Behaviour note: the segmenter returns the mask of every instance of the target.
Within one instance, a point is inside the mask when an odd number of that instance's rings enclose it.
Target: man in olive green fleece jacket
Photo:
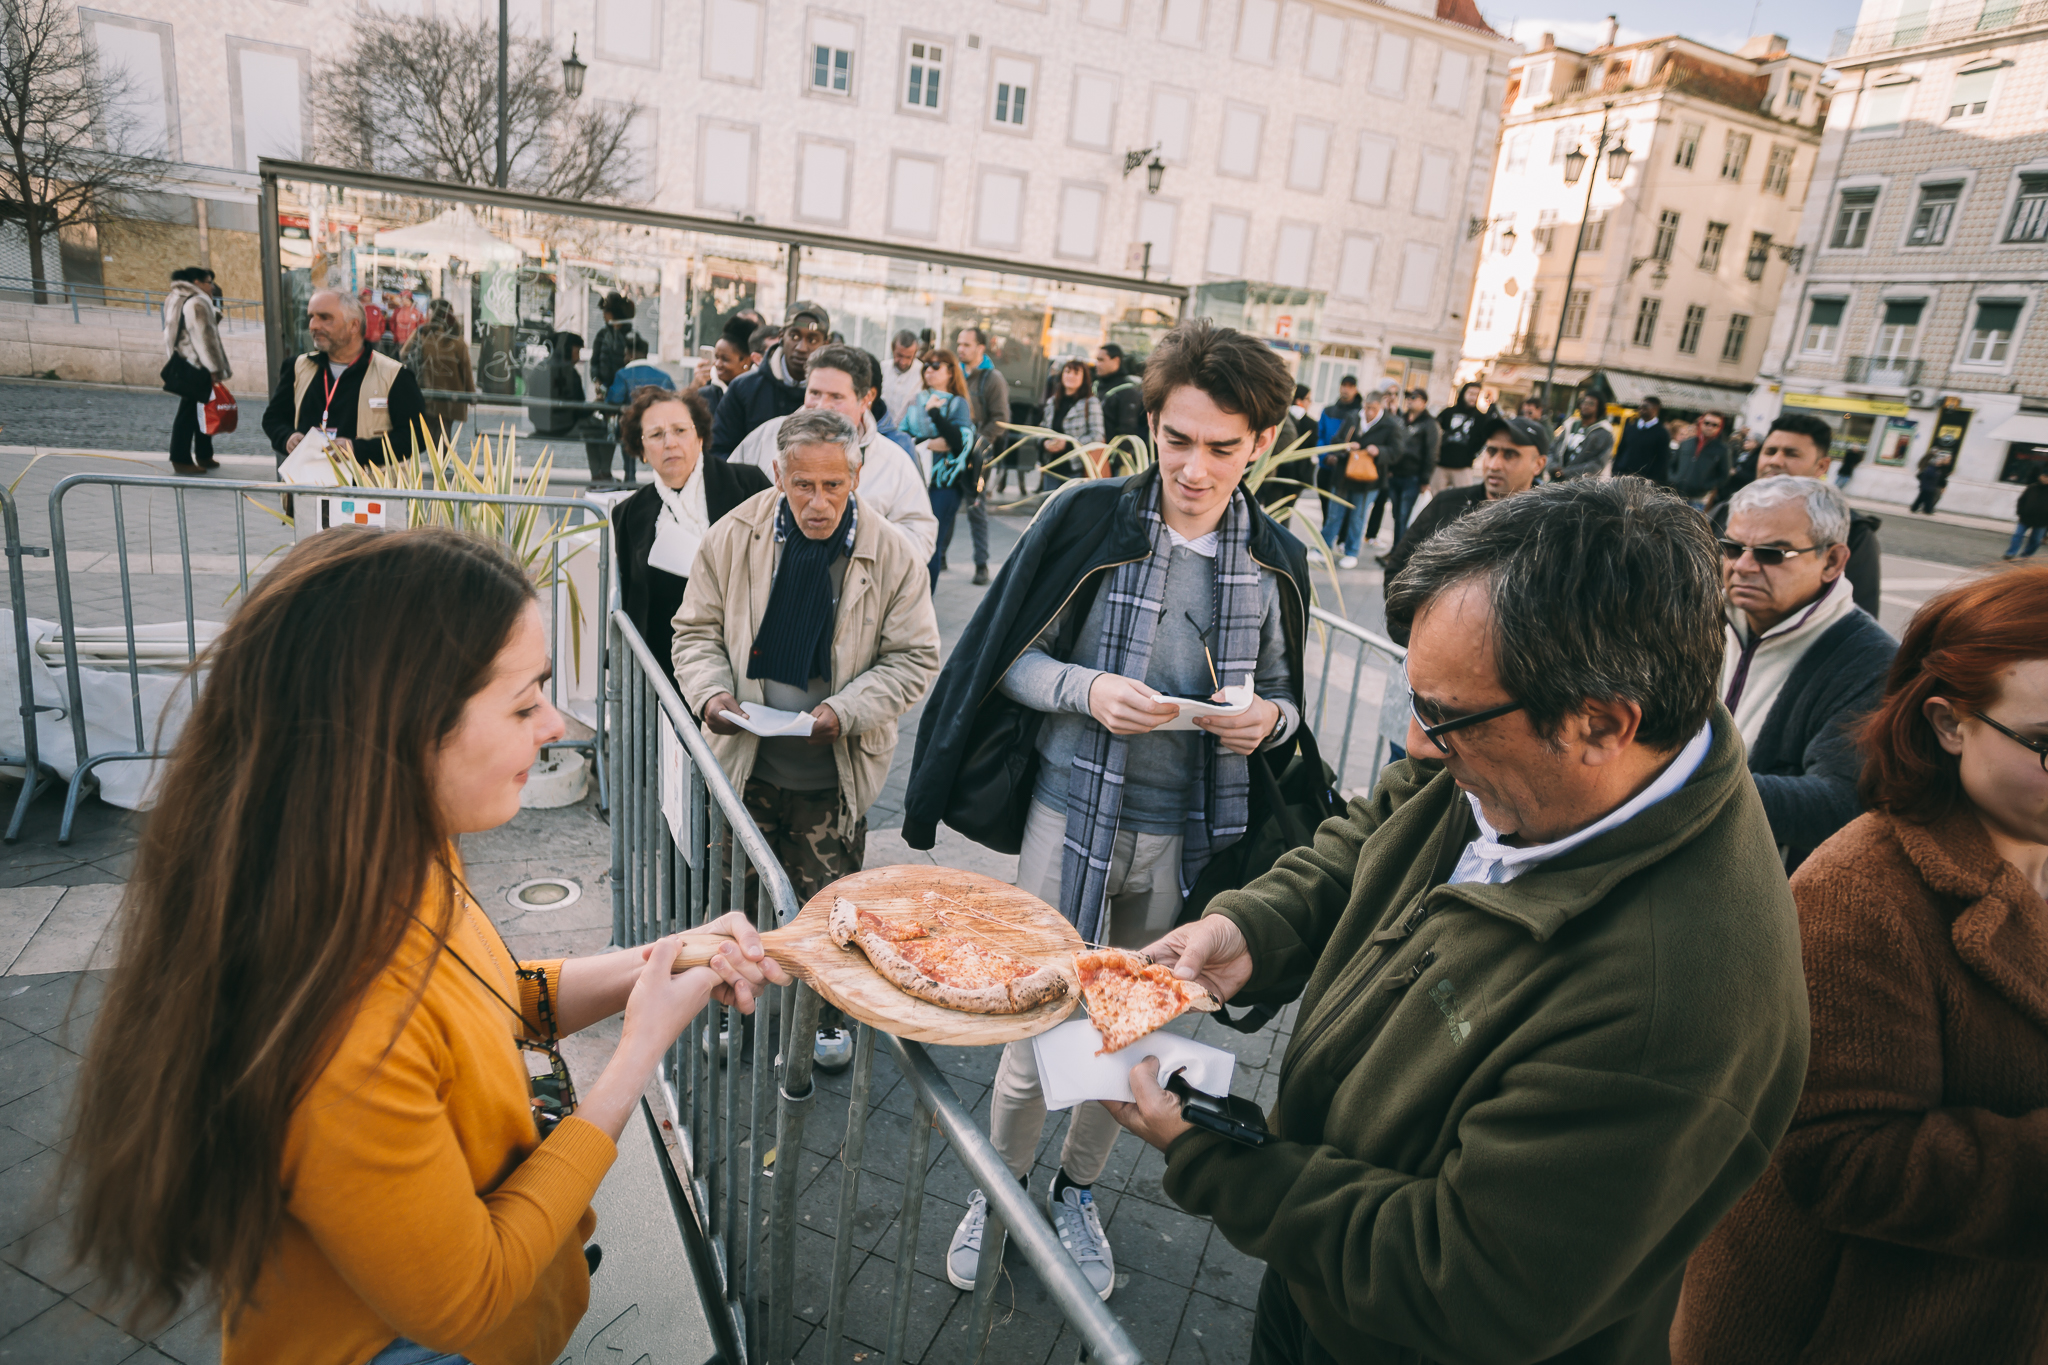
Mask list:
[[[1155,946],[1154,956],[1238,1003],[1302,1001],[1269,1122],[1277,1139],[1256,1149],[1186,1125],[1143,1062],[1119,1119],[1167,1153],[1166,1191],[1269,1266],[1254,1333],[1254,1362],[1663,1362],[1685,1259],[1764,1169],[1800,1098],[1808,1023],[1793,905],[1733,721],[1713,697],[1719,630],[1718,558],[1702,522],[1669,497],[1631,480],[1556,485],[1470,513],[1417,553],[1389,601],[1415,618],[1408,668],[1417,699],[1407,747],[1438,760],[1393,764],[1372,793],[1257,880]]]

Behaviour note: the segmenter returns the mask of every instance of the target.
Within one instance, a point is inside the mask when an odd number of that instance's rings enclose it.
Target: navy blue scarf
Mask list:
[[[856,522],[855,498],[851,498],[834,534],[822,540],[811,540],[797,525],[786,498],[779,503],[775,534],[783,549],[764,616],[749,656],[747,677],[769,679],[803,691],[814,677],[830,678],[835,597],[830,570],[834,559],[852,549]]]

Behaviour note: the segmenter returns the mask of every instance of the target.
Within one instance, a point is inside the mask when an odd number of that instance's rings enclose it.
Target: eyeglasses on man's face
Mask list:
[[[2048,740],[2026,738],[2022,736],[1982,711],[1977,711],[1977,718],[1993,729],[2035,754],[2040,759],[2044,772],[2048,772]]]
[[[1731,562],[1739,560],[1745,552],[1751,554],[1759,567],[1770,568],[1779,566],[1786,560],[1800,555],[1825,551],[1826,546],[1788,547],[1748,545],[1728,538],[1720,538],[1718,542],[1724,559]]]
[[[1410,693],[1412,715],[1424,735],[1441,755],[1451,755],[1455,752],[1443,737],[1451,733],[1503,717],[1523,709],[1525,703],[1518,701],[1462,715],[1444,715],[1441,708],[1419,696],[1408,681],[1404,663],[1403,680]]]

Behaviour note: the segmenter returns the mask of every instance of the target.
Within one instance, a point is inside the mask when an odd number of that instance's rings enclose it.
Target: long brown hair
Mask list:
[[[935,348],[922,357],[921,365],[927,367],[934,363],[942,363],[946,368],[946,382],[942,389],[965,399],[969,397],[957,356],[951,351],[944,348]]]
[[[167,1319],[197,1283],[235,1309],[247,1302],[286,1212],[281,1166],[288,1121],[358,999],[397,951],[448,836],[431,787],[432,756],[490,672],[534,592],[518,565],[495,545],[441,528],[388,532],[340,529],[308,539],[265,576],[200,663],[210,673],[172,755],[120,911],[120,952],[83,1068],[65,1177],[76,1185],[75,1250],[137,1324]]]
[[[1918,824],[1935,823],[1967,798],[1961,783],[1959,758],[1942,748],[1923,709],[1928,698],[1944,697],[1959,715],[1976,714],[1998,700],[2002,675],[2016,664],[2048,656],[2048,566],[2013,567],[1955,586],[1926,601],[1911,619],[1889,669],[1883,700],[1863,723],[1858,738],[1866,759],[1858,790],[1865,805]]]

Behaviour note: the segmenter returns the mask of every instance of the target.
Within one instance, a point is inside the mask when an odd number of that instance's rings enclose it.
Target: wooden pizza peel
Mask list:
[[[1072,959],[1084,947],[1076,930],[1051,906],[1016,887],[981,874],[920,864],[872,868],[844,877],[822,889],[789,924],[761,935],[767,954],[851,1018],[908,1040],[956,1046],[994,1045],[1034,1036],[1062,1023],[1081,1002]],[[958,934],[980,945],[1056,968],[1069,980],[1068,995],[1018,1014],[975,1014],[939,1006],[906,994],[879,974],[857,946],[839,947],[828,934],[828,918],[834,899],[842,896],[886,920],[918,920],[940,933]],[[683,945],[675,969],[704,964],[724,937],[703,936]]]

